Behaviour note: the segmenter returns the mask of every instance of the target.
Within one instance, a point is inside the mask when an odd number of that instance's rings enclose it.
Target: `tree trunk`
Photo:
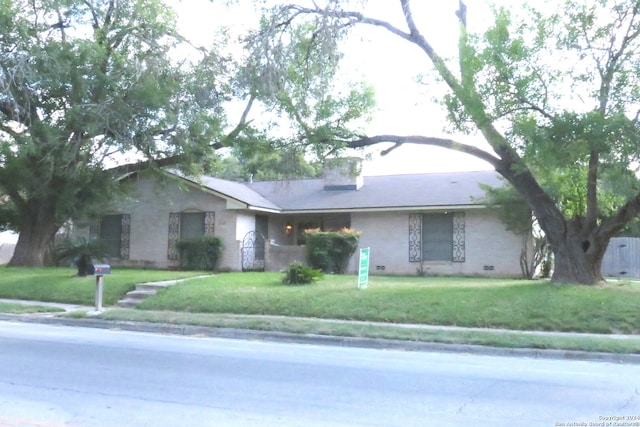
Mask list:
[[[600,283],[604,280],[601,273],[602,261],[610,238],[595,235],[587,239],[583,239],[578,235],[567,235],[566,239],[553,241],[552,247],[554,255],[554,269],[551,282],[563,284],[577,284],[592,285]]]
[[[11,260],[8,266],[39,267],[44,266],[46,254],[54,240],[55,235],[59,227],[55,221],[55,216],[52,211],[40,207],[36,207],[32,205],[22,213],[22,221],[20,225],[20,231],[18,240]]]

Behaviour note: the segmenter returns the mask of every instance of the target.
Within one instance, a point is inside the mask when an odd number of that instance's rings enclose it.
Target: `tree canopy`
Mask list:
[[[226,120],[219,107],[227,91],[224,61],[209,51],[199,63],[180,63],[173,59],[174,50],[182,40],[175,30],[175,14],[161,0],[108,1],[41,0],[36,1],[8,0],[0,2],[0,170],[1,220],[21,233],[12,264],[41,266],[44,254],[56,231],[63,223],[96,203],[110,198],[115,174],[107,170],[129,158],[136,164],[190,163],[190,159],[202,156],[223,143]]]
[[[286,141],[278,141],[277,139],[247,138],[240,136],[228,153],[221,157],[212,165],[211,173],[220,178],[235,181],[249,181],[282,180],[296,178],[307,178],[318,177],[323,172],[322,164],[318,161],[310,161],[306,158],[304,149]]]
[[[609,240],[640,213],[640,185],[637,175],[640,152],[640,5],[634,0],[615,1],[595,0],[584,2],[568,1],[551,9],[548,3],[540,3],[541,7],[523,6],[519,13],[502,8],[494,9],[494,21],[484,34],[470,34],[466,23],[475,17],[462,1],[458,6],[458,29],[437,36],[457,38],[458,50],[455,55],[445,55],[434,48],[434,40],[427,37],[420,18],[412,9],[419,4],[408,0],[398,0],[394,7],[401,12],[402,19],[397,21],[385,16],[368,15],[366,2],[331,0],[310,5],[294,3],[276,6],[270,11],[271,29],[256,35],[258,39],[296,40],[301,29],[306,29],[303,36],[313,41],[315,50],[331,58],[337,44],[355,28],[365,26],[377,29],[418,48],[418,52],[430,61],[436,78],[448,91],[442,102],[448,113],[449,122],[456,130],[477,135],[489,144],[490,150],[449,138],[426,135],[334,135],[328,143],[351,147],[363,147],[385,142],[399,145],[410,143],[438,146],[472,155],[488,162],[516,189],[532,210],[549,240],[555,259],[553,278],[556,282],[595,283],[601,280],[601,262]],[[435,6],[421,3],[420,7],[428,9]],[[415,61],[415,57],[407,55],[407,61]]]

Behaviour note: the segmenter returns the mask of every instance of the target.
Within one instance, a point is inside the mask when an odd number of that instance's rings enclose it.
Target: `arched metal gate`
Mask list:
[[[245,236],[243,240],[241,249],[242,265],[242,271],[264,271],[265,267],[265,239],[263,235],[255,231],[250,231]]]

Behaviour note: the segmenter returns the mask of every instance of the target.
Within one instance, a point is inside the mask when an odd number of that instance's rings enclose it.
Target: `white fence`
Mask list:
[[[607,248],[602,265],[602,275],[610,277],[627,277],[640,278],[640,238],[624,237],[611,238]]]

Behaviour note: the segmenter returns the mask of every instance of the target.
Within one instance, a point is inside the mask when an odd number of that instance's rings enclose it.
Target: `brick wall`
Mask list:
[[[491,211],[483,209],[465,211],[465,262],[435,261],[409,262],[408,228],[409,212],[361,213],[353,213],[352,218],[352,228],[362,232],[360,247],[370,247],[370,274],[400,274],[415,275],[421,266],[426,274],[443,275],[480,275],[500,277],[517,277],[521,275],[519,263],[521,244],[521,238],[506,230],[503,224]],[[357,260],[353,257],[349,271],[355,273]]]

